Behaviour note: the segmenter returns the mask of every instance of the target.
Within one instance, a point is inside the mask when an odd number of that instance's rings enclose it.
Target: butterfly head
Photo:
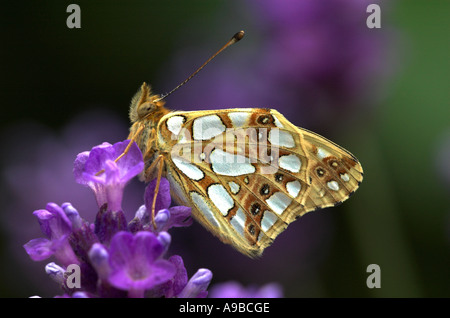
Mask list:
[[[141,87],[132,99],[129,112],[129,117],[132,123],[139,121],[146,120],[152,120],[156,122],[164,115],[169,111],[164,107],[165,102],[161,100],[159,95],[152,94],[150,86],[146,83],[143,83]]]

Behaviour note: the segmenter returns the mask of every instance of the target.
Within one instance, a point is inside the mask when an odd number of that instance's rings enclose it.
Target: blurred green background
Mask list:
[[[450,46],[449,35],[450,1],[399,0],[381,3],[382,19],[382,31],[391,36],[392,65],[389,74],[375,85],[381,91],[372,110],[361,111],[347,123],[345,130],[323,128],[329,138],[351,150],[362,162],[365,174],[361,187],[349,201],[334,210],[327,210],[326,215],[332,215],[333,227],[327,252],[314,271],[314,282],[302,287],[303,282],[287,277],[278,279],[288,297],[450,297],[450,201],[449,156],[441,155],[449,152],[450,124]],[[258,47],[267,35],[249,17],[249,7],[238,1],[204,1],[198,0],[134,1],[75,1],[81,8],[81,29],[68,29],[66,7],[74,1],[20,1],[3,3],[0,12],[0,33],[2,41],[0,53],[0,87],[2,140],[15,140],[14,127],[28,120],[36,121],[58,134],[74,116],[96,107],[117,113],[127,123],[129,100],[143,81],[149,81],[156,92],[167,92],[189,75],[198,65],[178,53],[189,49],[202,54],[196,58],[203,60],[241,28],[247,31],[246,38],[217,58],[228,62],[249,57],[239,52],[258,51]],[[24,297],[41,292],[36,286],[30,287],[26,273],[28,264],[17,266],[7,247],[11,240],[20,240],[20,245],[33,237],[16,238],[7,231],[4,221],[1,227],[0,297]],[[366,266],[377,263],[381,269],[381,289],[369,289],[366,285]],[[283,271],[282,257],[263,280],[252,282],[236,277],[246,284],[276,281]],[[18,134],[23,137],[15,142],[25,148],[34,142],[32,130]],[[174,60],[182,65],[189,73],[172,73]],[[188,84],[177,92],[190,105]],[[198,76],[210,82],[207,68]],[[34,220],[31,211],[16,211]],[[265,263],[263,258],[252,263],[255,268]],[[2,196],[2,200],[14,200],[14,196]],[[182,107],[172,104],[168,98],[168,107]],[[229,105],[234,106],[268,106],[264,105]],[[3,210],[2,220],[9,217]],[[46,276],[43,270],[35,275]],[[255,77],[252,86],[259,85]],[[9,153],[6,146],[1,154]],[[295,242],[289,247],[295,250]]]

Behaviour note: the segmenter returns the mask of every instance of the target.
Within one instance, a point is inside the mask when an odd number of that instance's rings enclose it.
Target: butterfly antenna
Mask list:
[[[225,45],[214,54],[205,62],[193,73],[185,80],[173,89],[168,93],[164,94],[159,98],[153,101],[153,102],[157,102],[162,100],[171,94],[185,84],[204,68],[206,65],[220,53],[228,47],[237,42],[243,38],[245,33],[243,30],[242,30],[233,35],[233,36]]]

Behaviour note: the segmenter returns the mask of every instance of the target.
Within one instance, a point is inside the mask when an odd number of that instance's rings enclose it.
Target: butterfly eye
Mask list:
[[[148,102],[146,102],[138,106],[138,108],[137,113],[139,118],[144,118],[155,110],[156,106],[155,104]]]

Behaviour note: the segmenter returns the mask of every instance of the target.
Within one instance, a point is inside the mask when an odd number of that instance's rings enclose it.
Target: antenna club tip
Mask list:
[[[237,32],[233,37],[233,38],[236,42],[240,40],[244,37],[245,33],[242,29],[241,31]]]

